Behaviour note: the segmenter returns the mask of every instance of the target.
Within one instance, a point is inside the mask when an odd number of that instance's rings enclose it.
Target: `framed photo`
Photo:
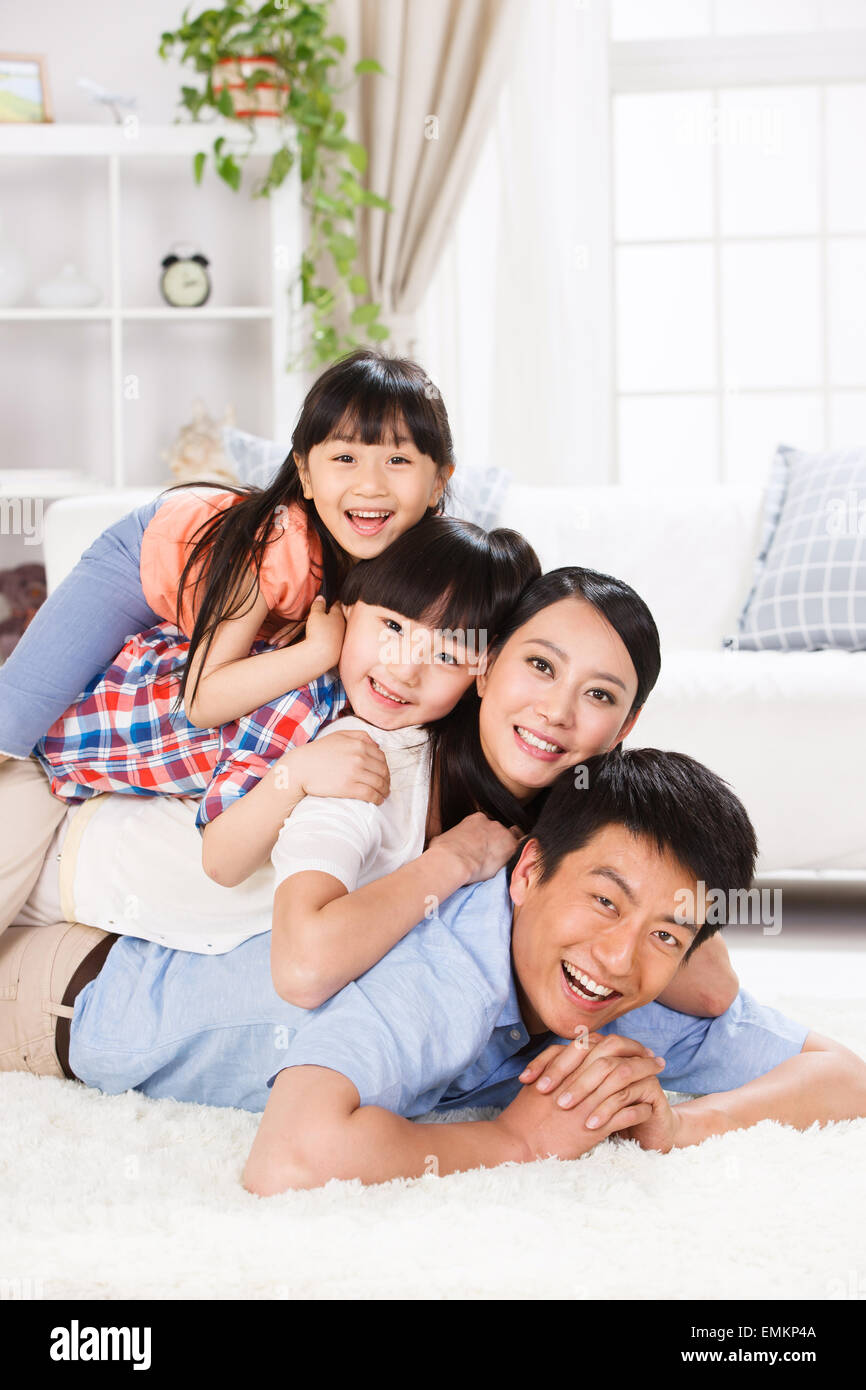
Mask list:
[[[0,52],[0,123],[40,123],[52,121],[44,63],[44,59],[38,55],[9,54]]]

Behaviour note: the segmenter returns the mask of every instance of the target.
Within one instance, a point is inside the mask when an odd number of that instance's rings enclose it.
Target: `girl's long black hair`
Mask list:
[[[630,714],[644,703],[658,679],[661,661],[659,635],[649,607],[629,585],[615,578],[581,567],[563,567],[538,577],[528,585],[502,623],[487,651],[491,660],[513,634],[541,611],[567,597],[587,601],[603,616],[623,641],[637,674],[638,688]],[[452,713],[430,728],[432,765],[438,769],[439,809],[443,832],[476,810],[508,826],[515,825],[528,834],[544,803],[548,789],[543,789],[529,802],[524,804],[497,780],[482,751],[479,730],[479,700],[474,688],[466,694]]]
[[[183,593],[193,574],[192,601],[198,608],[179,694],[184,699],[193,658],[201,647],[206,657],[219,622],[247,611],[257,592],[265,547],[275,539],[274,523],[280,508],[298,507],[305,513],[308,527],[320,538],[322,555],[320,587],[329,607],[352,562],[323,525],[313,501],[305,498],[295,455],[305,462],[312,447],[335,435],[373,445],[398,436],[404,424],[418,449],[435,461],[441,471],[454,464],[452,435],[443,400],[422,367],[409,359],[389,357],[374,349],[362,348],[344,356],[319,376],[305,398],[286,458],[268,488],[197,483],[233,492],[243,499],[201,524],[178,584],[177,615],[179,623]],[[445,495],[430,513],[442,512]]]

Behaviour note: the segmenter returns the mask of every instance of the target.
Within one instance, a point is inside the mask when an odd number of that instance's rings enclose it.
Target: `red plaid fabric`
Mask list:
[[[201,827],[253,787],[283,753],[310,740],[345,707],[345,695],[336,673],[330,673],[218,730],[201,730],[192,725],[176,706],[189,642],[175,626],[163,623],[129,639],[108,670],[94,679],[33,750],[49,776],[53,794],[73,802],[104,792],[202,797],[196,824]],[[269,650],[265,643],[257,643],[253,651]]]

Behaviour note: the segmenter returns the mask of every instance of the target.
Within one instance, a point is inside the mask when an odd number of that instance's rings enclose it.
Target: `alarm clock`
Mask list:
[[[208,300],[211,289],[211,283],[207,268],[209,264],[208,260],[193,248],[176,244],[162,262],[162,274],[160,278],[160,289],[165,302],[171,306],[181,308],[200,307]]]

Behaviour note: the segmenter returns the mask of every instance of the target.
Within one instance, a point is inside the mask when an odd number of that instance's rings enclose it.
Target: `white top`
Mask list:
[[[350,715],[339,719],[320,730],[317,740],[337,732],[356,730],[367,732],[384,751],[390,774],[390,793],[381,806],[350,798],[305,797],[285,821],[271,856],[278,884],[298,872],[317,870],[335,877],[351,892],[394,871],[423,853],[429,798],[429,738],[419,726],[393,731],[382,730]]]
[[[148,799],[114,792],[91,799],[67,811],[49,850],[39,879],[14,925],[34,925],[73,920],[119,934],[135,936],[171,948],[206,954],[220,954],[271,928],[275,882],[272,867],[267,863],[236,888],[221,887],[207,876],[201,864],[201,837],[195,825],[197,799],[157,796]]]
[[[34,889],[13,925],[41,925],[66,920],[200,954],[220,954],[271,928],[274,891],[278,883],[295,873],[314,868],[338,878],[349,891],[383,876],[423,853],[429,793],[429,743],[421,728],[385,732],[354,717],[344,717],[321,730],[317,737],[352,728],[367,731],[384,750],[391,777],[391,792],[381,806],[347,798],[305,797],[284,823],[272,855],[274,868],[265,864],[238,887],[219,886],[205,874],[201,861],[201,837],[194,823],[199,802],[191,798],[102,794],[70,808],[58,827]]]

